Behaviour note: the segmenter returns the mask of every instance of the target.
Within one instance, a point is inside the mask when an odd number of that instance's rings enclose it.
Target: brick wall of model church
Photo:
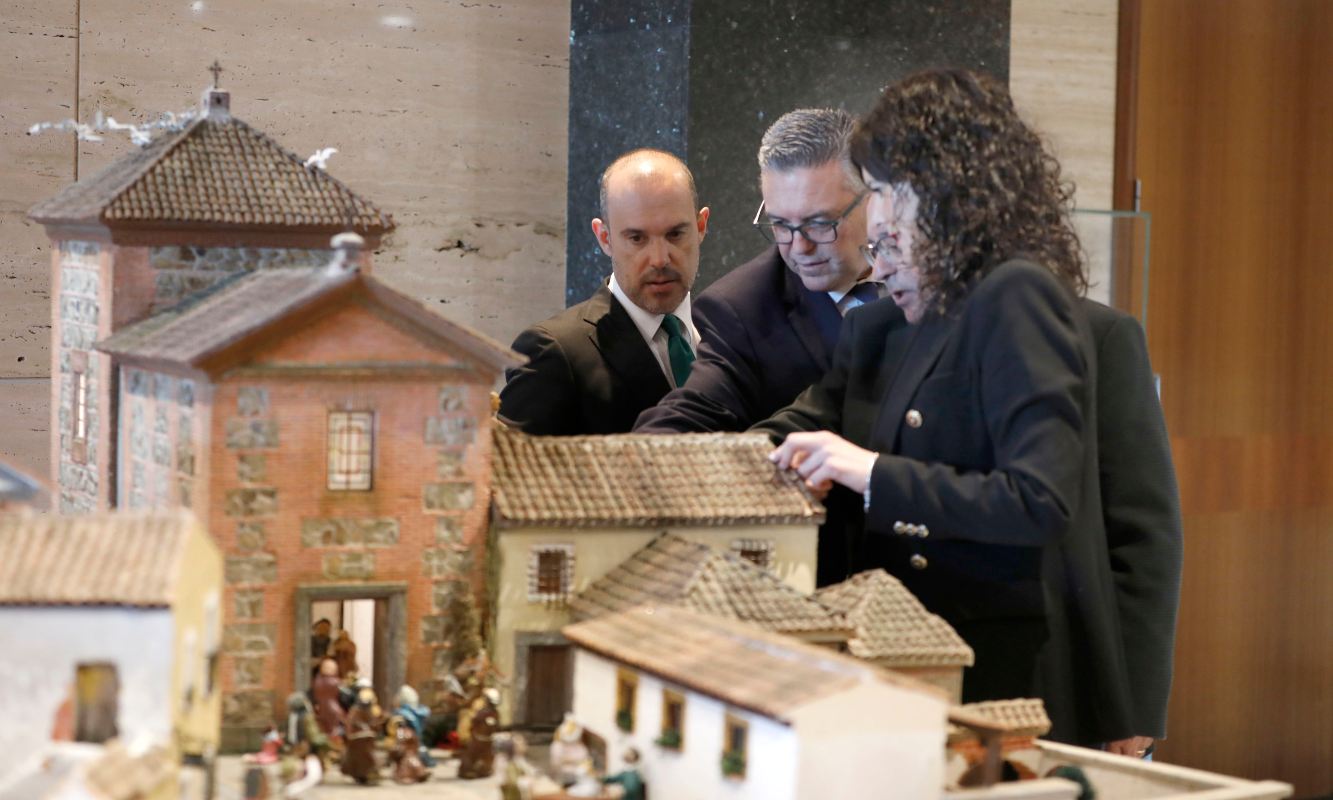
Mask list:
[[[211,437],[214,461],[208,515],[210,529],[225,553],[226,611],[222,667],[225,727],[255,730],[272,720],[279,702],[291,687],[296,649],[306,643],[309,632],[295,630],[297,588],[315,585],[340,586],[385,582],[406,584],[407,681],[429,695],[435,675],[450,665],[452,632],[445,612],[453,592],[480,590],[484,558],[489,462],[486,431],[478,423],[489,416],[489,385],[382,379],[350,381],[274,378],[224,380],[216,388]],[[371,488],[360,492],[328,488],[330,414],[362,411],[374,413]]]

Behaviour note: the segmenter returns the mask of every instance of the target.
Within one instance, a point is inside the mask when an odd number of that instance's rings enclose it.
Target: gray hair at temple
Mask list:
[[[857,121],[852,115],[841,109],[819,108],[803,108],[786,113],[769,127],[762,138],[758,153],[759,169],[783,171],[796,168],[820,166],[831,161],[845,161],[850,137]]]

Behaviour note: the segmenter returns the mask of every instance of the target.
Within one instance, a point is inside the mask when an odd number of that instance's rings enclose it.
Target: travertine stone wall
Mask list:
[[[1111,209],[1113,191],[1118,7],[1116,0],[1011,0],[1010,89],[1020,113],[1041,132],[1061,164],[1063,176],[1076,184],[1075,204],[1080,209]],[[1090,258],[1093,285],[1089,296],[1104,302],[1109,300],[1110,263],[1104,256],[1109,252],[1111,228],[1101,219],[1079,218],[1079,233]]]

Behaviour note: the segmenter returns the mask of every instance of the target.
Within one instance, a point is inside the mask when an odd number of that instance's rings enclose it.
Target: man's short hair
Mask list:
[[[604,221],[608,219],[608,179],[612,172],[625,161],[638,156],[651,154],[663,157],[678,164],[686,176],[691,198],[692,208],[698,210],[699,206],[698,195],[693,175],[684,161],[674,154],[667,151],[654,148],[637,148],[621,155],[603,170],[599,179],[599,215]]]
[[[783,171],[796,168],[820,166],[829,162],[845,160],[849,141],[856,122],[852,115],[841,109],[819,108],[805,108],[791,111],[781,117],[770,126],[763,136],[758,153],[759,169]]]

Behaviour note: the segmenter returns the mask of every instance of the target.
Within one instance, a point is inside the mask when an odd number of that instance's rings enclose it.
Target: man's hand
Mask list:
[[[791,433],[768,457],[782,469],[794,469],[803,477],[812,491],[826,493],[835,481],[857,493],[865,492],[871,469],[879,454],[863,449],[828,431]]]
[[[1137,736],[1109,742],[1106,747],[1107,752],[1143,759],[1154,743],[1154,739],[1150,737]]]

